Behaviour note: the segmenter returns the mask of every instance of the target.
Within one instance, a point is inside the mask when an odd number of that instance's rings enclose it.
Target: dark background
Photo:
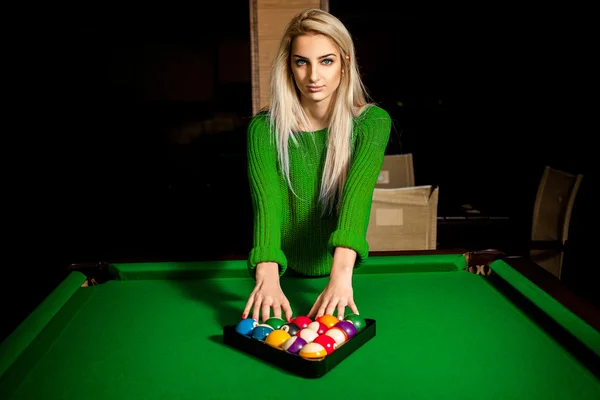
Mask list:
[[[7,75],[7,86],[15,90],[7,112],[5,143],[6,176],[5,185],[5,264],[1,284],[4,320],[2,335],[8,333],[63,278],[62,268],[74,262],[156,259],[195,259],[247,253],[251,245],[252,218],[245,163],[245,131],[252,114],[248,0],[178,10],[68,9],[31,20],[12,33],[12,75]],[[509,241],[527,238],[537,186],[545,165],[585,175],[575,204],[570,233],[572,245],[565,261],[565,282],[583,296],[595,300],[597,276],[593,251],[595,157],[590,136],[597,133],[591,75],[593,54],[590,18],[585,10],[507,8],[459,10],[416,10],[401,6],[396,12],[381,0],[366,2],[331,0],[329,10],[346,24],[355,38],[358,61],[371,96],[392,115],[395,124],[387,154],[412,152],[415,160],[416,183],[440,185],[440,210],[451,210],[466,202],[513,219]],[[452,231],[440,236],[440,248],[452,242]],[[485,245],[507,244],[506,234],[500,244],[491,235]],[[462,248],[477,247],[479,242],[464,242]]]

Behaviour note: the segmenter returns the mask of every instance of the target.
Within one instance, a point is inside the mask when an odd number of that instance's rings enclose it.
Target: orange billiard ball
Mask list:
[[[327,314],[317,318],[317,321],[323,323],[327,328],[331,328],[335,326],[339,321],[340,320],[336,317],[332,315],[327,315]]]

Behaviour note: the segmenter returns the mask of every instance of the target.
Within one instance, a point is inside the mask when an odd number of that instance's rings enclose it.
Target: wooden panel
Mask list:
[[[269,104],[270,96],[269,89],[270,67],[280,41],[284,28],[293,15],[307,8],[320,8],[328,11],[328,0],[250,0],[250,13],[252,77],[252,90],[253,112],[255,113]]]

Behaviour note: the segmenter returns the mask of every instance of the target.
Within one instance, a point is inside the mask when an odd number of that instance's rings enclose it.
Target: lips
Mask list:
[[[309,86],[307,87],[309,91],[315,93],[313,92],[318,92],[322,90],[323,90],[324,86]]]

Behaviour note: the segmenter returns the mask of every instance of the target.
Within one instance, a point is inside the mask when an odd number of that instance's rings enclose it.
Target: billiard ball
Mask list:
[[[298,353],[301,358],[312,360],[317,359],[321,359],[327,356],[327,352],[325,348],[321,344],[312,342],[314,343],[307,343]]]
[[[336,327],[342,329],[346,334],[348,338],[349,339],[355,336],[356,332],[357,332],[355,327],[352,323],[348,321],[343,320],[338,322],[335,326]]]
[[[319,336],[318,333],[313,330],[306,328],[301,330],[300,330],[297,335],[301,337],[308,343],[312,342],[315,338]]]
[[[351,322],[355,327],[357,332],[357,333],[363,330],[366,326],[366,322],[364,318],[357,314],[352,313],[345,316],[343,320]]]
[[[324,324],[322,322],[316,321],[314,321],[308,325],[307,328],[313,330],[319,334],[317,335],[321,335],[325,333],[328,329],[328,327]]]
[[[248,337],[250,337],[254,329],[258,324],[254,319],[249,318],[241,320],[237,325],[236,328],[236,332]]]
[[[323,346],[325,349],[328,355],[332,353],[337,347],[338,346],[335,340],[335,339],[330,336],[326,335],[322,335],[314,339],[313,343],[317,343]]]
[[[320,322],[327,326],[327,328],[332,328],[339,320],[338,318],[332,315],[328,315],[326,314],[316,319]]]
[[[289,333],[282,330],[276,329],[269,333],[265,340],[265,343],[274,348],[281,349],[283,344],[292,336]]]
[[[287,352],[293,354],[298,354],[298,353],[307,343],[304,339],[298,336],[292,336],[282,345],[282,349]]]
[[[338,347],[342,345],[348,338],[345,332],[340,328],[336,327],[331,327],[324,335],[332,337],[335,341],[337,343]]]
[[[305,329],[312,321],[311,319],[305,316],[298,316],[291,321],[291,322],[295,324],[301,329]]]
[[[279,329],[280,329],[287,332],[292,336],[294,336],[300,331],[300,327],[294,323],[292,322],[282,325]]]
[[[253,329],[252,334],[252,338],[263,341],[273,330],[273,329],[270,325],[264,324],[259,324]]]
[[[271,317],[265,321],[265,324],[269,325],[274,328],[273,329],[277,330],[278,329],[283,325],[285,324],[285,321],[283,319],[275,317]]]

